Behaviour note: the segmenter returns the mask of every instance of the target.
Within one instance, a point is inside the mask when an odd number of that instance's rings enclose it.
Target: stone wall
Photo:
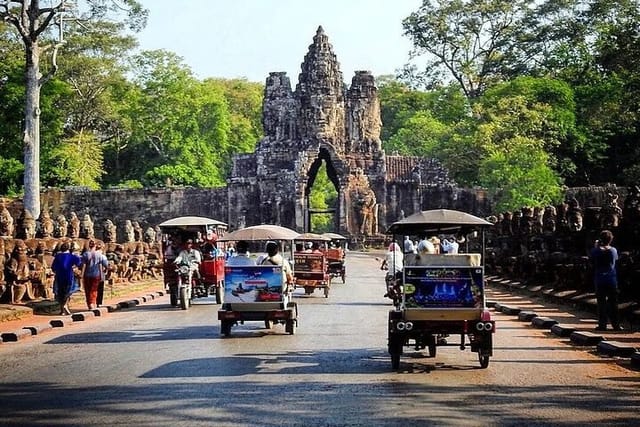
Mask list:
[[[103,224],[108,218],[116,225],[118,235],[123,236],[125,220],[138,221],[142,228],[153,227],[166,220],[176,217],[189,215],[209,217],[228,223],[228,204],[226,187],[205,189],[187,188],[127,190],[118,189],[98,191],[92,191],[80,189],[62,190],[48,189],[41,194],[42,211],[49,211],[53,219],[61,214],[68,218],[71,212],[75,212],[81,219],[87,213],[93,221],[97,238],[103,239]],[[23,209],[22,200],[14,200],[6,205],[14,219],[18,219]]]

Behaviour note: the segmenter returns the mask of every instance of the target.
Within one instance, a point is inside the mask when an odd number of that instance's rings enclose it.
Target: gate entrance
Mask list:
[[[305,220],[304,227],[304,232],[312,232],[320,234],[326,232],[337,232],[339,229],[339,190],[340,186],[336,171],[331,162],[330,157],[326,149],[322,148],[318,157],[312,164],[307,175],[307,181],[304,195],[305,199],[304,203],[305,209],[304,216]]]

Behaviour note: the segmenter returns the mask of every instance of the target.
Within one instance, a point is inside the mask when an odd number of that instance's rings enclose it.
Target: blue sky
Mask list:
[[[251,81],[264,82],[270,71],[286,71],[295,86],[302,62],[318,26],[322,25],[337,56],[345,82],[350,83],[355,70],[369,70],[376,76],[393,73],[409,60],[410,40],[402,34],[402,19],[421,6],[422,0],[174,0],[140,0],[149,11],[148,27],[137,36],[142,49],[165,49],[180,55],[198,78],[217,77],[229,78],[244,77]]]

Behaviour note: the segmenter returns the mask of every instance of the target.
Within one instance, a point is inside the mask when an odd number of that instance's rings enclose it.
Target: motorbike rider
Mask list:
[[[195,249],[193,246],[193,239],[187,239],[185,248],[180,252],[173,263],[179,266],[184,264],[189,266],[193,272],[194,276],[199,279],[200,277],[199,267],[202,261],[202,256],[199,250]]]
[[[397,281],[402,279],[403,264],[403,254],[401,248],[396,242],[392,242],[389,247],[380,267],[381,270],[387,270],[385,280],[387,284],[391,283],[393,281]],[[394,292],[393,286],[387,286],[387,293],[383,296],[391,298],[394,298],[394,295],[390,295]]]

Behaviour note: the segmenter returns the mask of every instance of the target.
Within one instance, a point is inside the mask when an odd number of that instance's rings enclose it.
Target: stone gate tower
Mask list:
[[[380,139],[381,125],[380,106],[373,75],[366,71],[356,71],[349,88],[345,86],[338,62],[323,28],[319,27],[304,59],[296,88],[292,90],[290,79],[284,72],[271,72],[266,81],[263,109],[264,138],[259,142],[255,153],[236,156],[228,183],[229,224],[234,228],[263,223],[274,223],[301,231],[308,231],[309,220],[308,197],[319,167],[325,160],[328,174],[338,193],[339,201],[335,214],[335,231],[349,236],[374,236],[386,228],[389,208],[401,212],[403,194],[410,194],[414,201],[404,201],[420,209],[421,201],[415,201],[416,177],[420,180],[424,163],[421,159],[398,156],[385,156]],[[388,179],[387,170],[390,166],[392,179]]]

